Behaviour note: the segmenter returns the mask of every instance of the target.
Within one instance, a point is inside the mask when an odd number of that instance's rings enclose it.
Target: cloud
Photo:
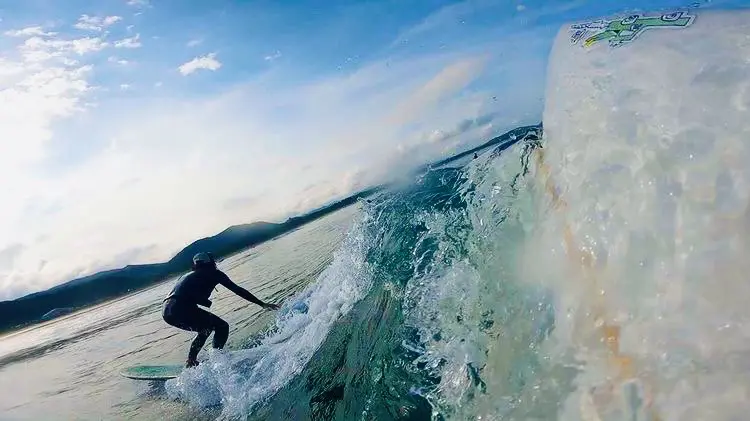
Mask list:
[[[199,45],[202,44],[203,40],[201,39],[193,39],[189,41],[186,44],[187,47],[194,47]]]
[[[271,62],[276,60],[282,57],[282,56],[281,52],[277,50],[273,55],[268,55],[264,57],[264,60],[267,61]]]
[[[52,32],[45,32],[41,26],[32,26],[17,30],[10,30],[3,33],[7,36],[14,37],[24,37],[37,36],[42,37],[53,36],[58,33]]]
[[[3,262],[0,268],[0,278],[4,279],[0,296],[32,290],[39,285],[49,285],[39,273],[48,266],[40,264],[40,259],[30,262],[25,257],[29,251],[45,243],[36,240],[47,237],[53,230],[27,235],[25,230],[15,232],[20,219],[27,218],[42,220],[55,217],[62,208],[62,204],[53,197],[38,197],[37,192],[44,188],[35,170],[43,163],[49,152],[54,136],[53,125],[82,112],[85,108],[83,101],[91,89],[89,82],[92,66],[83,64],[70,57],[82,57],[101,49],[104,43],[95,38],[63,39],[45,39],[36,35],[16,45],[17,55],[15,61],[7,58],[0,59],[0,81],[4,84],[0,94],[0,140],[0,179],[14,180],[3,188],[6,198],[14,198],[0,208],[0,235],[4,238],[15,238],[20,241],[4,245],[0,258]],[[56,272],[54,279],[61,280],[61,272]],[[27,34],[39,33],[28,29]]]
[[[459,42],[465,50],[471,50],[474,43],[483,43],[492,38],[500,39],[517,32],[531,32],[547,25],[558,25],[573,17],[570,12],[576,9],[587,10],[586,15],[592,13],[591,2],[584,0],[567,0],[555,1],[529,9],[525,4],[512,2],[499,2],[495,0],[463,0],[440,8],[428,14],[416,24],[408,27],[400,32],[389,46],[390,49],[414,46],[425,48],[432,44],[441,48],[458,47]],[[486,16],[493,16],[493,23],[489,29],[486,25]]]
[[[24,66],[15,76],[16,81],[12,86],[0,91],[0,138],[5,140],[0,156],[0,176],[5,180],[18,177],[17,172],[44,157],[44,146],[52,137],[51,125],[57,119],[67,117],[81,110],[80,100],[90,88],[87,79],[91,66],[69,67],[55,65],[38,68]],[[12,208],[19,205],[9,204],[5,207]]]
[[[149,6],[150,4],[148,0],[128,0],[127,3],[127,5],[131,6],[142,7]]]
[[[126,65],[130,63],[129,61],[125,59],[121,59],[114,56],[110,56],[108,59],[108,62],[113,63],[115,63],[121,65]]]
[[[19,256],[26,246],[18,243],[15,243],[4,248],[0,250],[0,270],[11,268],[17,256]]]
[[[126,90],[130,90],[132,87],[132,85],[130,84],[120,84],[120,89],[124,91]]]
[[[455,62],[444,68],[430,80],[407,97],[396,107],[389,119],[392,124],[402,124],[416,119],[420,113],[436,105],[443,98],[463,88],[469,83],[474,80],[485,65],[485,60],[481,57],[472,57]]]
[[[97,31],[99,32],[112,25],[122,20],[121,16],[108,16],[104,17],[90,16],[86,14],[82,14],[78,21],[74,26],[75,28],[83,30],[92,31]]]
[[[209,53],[209,54],[195,58],[190,61],[183,64],[179,66],[178,70],[182,75],[186,76],[191,74],[198,70],[202,69],[214,71],[218,70],[222,65],[215,57],[217,53]]]
[[[109,45],[99,37],[88,37],[69,40],[57,39],[45,39],[38,37],[33,37],[26,40],[18,48],[24,59],[28,62],[41,62],[56,58],[61,59],[71,65],[75,65],[75,61],[68,55],[71,53],[81,56],[102,50]]]
[[[136,34],[135,36],[123,39],[115,42],[114,45],[117,48],[130,48],[128,49],[138,48],[142,46],[140,39],[140,34]]]
[[[230,210],[240,208],[248,208],[256,205],[262,200],[261,196],[254,195],[250,196],[241,196],[235,197],[225,200],[223,205],[224,209]]]
[[[473,14],[481,9],[492,5],[493,2],[487,1],[480,1],[468,0],[451,4],[431,13],[423,19],[420,23],[409,28],[398,35],[396,39],[392,42],[392,46],[409,42],[412,38],[439,28],[460,23],[463,17]]]
[[[446,130],[435,130],[423,134],[424,144],[428,144],[442,142],[453,139],[475,129],[483,129],[491,126],[493,120],[499,117],[498,113],[494,112],[488,114],[475,117],[470,117],[459,122],[454,128]]]
[[[109,270],[123,267],[130,264],[135,261],[139,261],[146,257],[159,247],[155,244],[150,244],[145,246],[138,246],[127,249],[115,255],[103,263],[99,263],[96,265],[99,269],[97,270]]]

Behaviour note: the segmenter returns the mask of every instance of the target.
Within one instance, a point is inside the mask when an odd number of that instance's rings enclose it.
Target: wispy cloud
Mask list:
[[[59,39],[45,39],[38,37],[33,37],[26,40],[18,48],[26,61],[33,62],[40,62],[49,60],[55,58],[70,59],[70,53],[74,53],[79,56],[94,52],[101,51],[109,45],[102,38],[96,37],[87,37],[69,40]]]
[[[198,70],[208,70],[215,71],[219,69],[223,64],[216,59],[216,53],[210,53],[203,56],[197,57],[185,63],[178,67],[178,71],[183,75],[186,76],[191,74]]]
[[[568,13],[576,9],[584,9],[592,4],[587,0],[553,0],[532,8],[521,2],[501,2],[494,0],[464,0],[449,4],[426,15],[423,19],[401,31],[391,43],[388,48],[408,47],[413,44],[420,45],[436,40],[444,44],[466,41],[472,37],[472,32],[477,39],[485,39],[500,38],[518,31],[531,31],[546,18],[557,16],[556,20],[562,23]],[[494,16],[491,28],[483,28],[483,24],[477,25],[471,23],[478,21],[483,22],[486,15]]]
[[[265,56],[264,59],[266,61],[272,62],[282,57],[282,56],[281,52],[277,50],[274,54]]]
[[[483,7],[487,7],[490,2],[486,1],[478,1],[466,0],[460,2],[454,3],[439,9],[425,17],[421,22],[411,27],[399,34],[392,44],[395,45],[410,41],[410,39],[419,35],[447,25],[460,23],[462,17],[476,12]]]
[[[142,7],[145,6],[149,6],[150,4],[148,0],[127,0],[127,5],[132,6],[138,6]]]
[[[143,45],[140,41],[140,34],[136,34],[135,36],[126,38],[115,42],[114,45],[117,48],[128,48],[132,49],[141,47]]]
[[[86,14],[83,14],[78,21],[74,26],[75,28],[83,30],[92,31],[97,31],[99,32],[108,27],[122,20],[121,16],[107,16],[103,17],[95,16],[90,16]]]
[[[126,65],[130,63],[128,60],[118,58],[114,56],[110,56],[108,59],[108,62],[113,63],[114,63],[121,65]]]
[[[455,62],[444,68],[426,83],[404,98],[394,109],[388,119],[390,124],[401,125],[415,120],[423,113],[438,104],[440,100],[455,93],[463,88],[478,76],[485,64],[484,57],[472,57]]]
[[[5,32],[4,34],[11,37],[23,37],[38,36],[42,37],[53,36],[57,34],[56,32],[48,32],[44,31],[43,27],[39,26],[32,26],[17,30],[10,30]]]
[[[187,47],[194,47],[199,45],[202,44],[203,40],[201,39],[193,39],[189,41],[186,44]]]

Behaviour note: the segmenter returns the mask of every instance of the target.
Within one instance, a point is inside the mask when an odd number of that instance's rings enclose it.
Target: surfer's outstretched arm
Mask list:
[[[234,293],[239,296],[250,302],[254,303],[266,309],[275,310],[279,308],[278,305],[273,304],[264,302],[256,297],[251,293],[245,289],[241,287],[235,283],[224,273],[220,271],[219,283],[221,284]]]

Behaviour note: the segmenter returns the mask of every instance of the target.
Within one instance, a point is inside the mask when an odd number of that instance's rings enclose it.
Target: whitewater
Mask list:
[[[117,369],[131,363],[181,361],[189,337],[160,323],[158,303],[172,281],[123,299],[0,339],[0,419],[44,419],[459,420],[741,420],[750,409],[750,311],[747,307],[750,239],[750,148],[746,145],[750,130],[750,12],[688,9],[569,23],[560,28],[549,61],[543,125],[522,130],[509,142],[417,175],[370,198],[272,242],[236,255],[220,266],[254,293],[285,302],[277,315],[253,311],[232,296],[222,296],[211,309],[234,325],[227,351],[203,351],[201,365],[164,384],[148,386],[117,377]],[[40,377],[25,387],[14,385],[10,378],[29,377]],[[54,368],[62,360],[75,370]],[[292,307],[304,301],[306,313]]]

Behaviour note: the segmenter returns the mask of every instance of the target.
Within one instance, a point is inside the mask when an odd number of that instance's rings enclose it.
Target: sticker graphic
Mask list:
[[[600,41],[608,41],[611,47],[616,47],[632,41],[647,29],[656,28],[664,28],[679,29],[687,27],[693,23],[695,16],[681,11],[657,16],[632,15],[623,19],[610,21],[601,20],[571,25],[571,43],[575,44],[584,39],[583,46],[589,47]]]

